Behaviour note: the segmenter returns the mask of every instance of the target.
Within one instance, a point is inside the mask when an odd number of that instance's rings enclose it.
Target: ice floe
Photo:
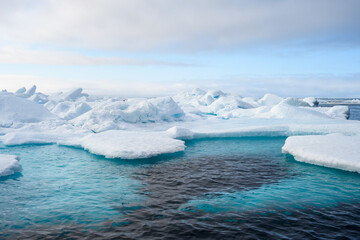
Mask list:
[[[350,171],[352,171],[360,173],[360,135],[352,136],[348,136],[340,134],[328,134],[330,135],[316,136],[294,136],[287,138],[286,142],[282,149],[284,153],[288,153],[294,156],[295,160],[318,165]]]
[[[83,148],[94,154],[100,155],[111,158],[135,159],[140,158],[147,158],[161,154],[168,153],[173,153],[185,150],[185,145],[183,141],[171,138],[164,133],[152,132],[123,131],[121,130],[111,130],[109,131],[89,135],[83,138],[70,140],[66,142],[62,142],[61,144],[79,147]]]
[[[19,163],[19,157],[14,155],[10,155],[0,154],[0,177],[11,175],[22,170],[21,166]]]

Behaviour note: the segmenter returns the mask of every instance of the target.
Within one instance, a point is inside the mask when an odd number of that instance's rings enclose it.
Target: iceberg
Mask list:
[[[333,168],[360,173],[360,135],[352,136],[348,136],[336,133],[337,134],[333,134],[318,136],[292,136],[287,139],[282,149],[283,153],[288,153],[294,156],[295,160],[312,164]]]
[[[19,157],[14,155],[10,155],[0,154],[0,177],[11,175],[17,172],[20,172],[22,169],[21,165],[19,163],[20,158]]]

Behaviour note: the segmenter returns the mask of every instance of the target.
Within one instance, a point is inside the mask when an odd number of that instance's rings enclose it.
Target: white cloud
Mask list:
[[[116,80],[91,80],[93,81],[74,79],[52,78],[47,78],[30,75],[0,74],[0,90],[5,89],[8,91],[13,92],[23,86],[28,87],[35,85],[37,86],[38,91],[45,93],[50,93],[69,90],[75,88],[81,87],[88,93],[98,95],[114,95],[126,97],[146,97],[176,94],[177,93],[183,91],[189,91],[197,85],[189,83],[190,84],[183,84],[175,82],[138,81],[131,82]]]
[[[24,0],[14,0],[12,1],[0,1],[0,39],[4,42],[11,43],[16,42],[26,44],[41,43],[88,48],[133,50],[154,49],[183,49],[192,50],[230,47],[267,42],[304,39],[329,35],[338,41],[350,42],[359,40],[360,18],[358,12],[360,5],[359,0],[304,0],[298,1],[276,0],[272,1],[266,0],[241,1],[237,0],[101,0],[40,0],[36,1]]]
[[[185,66],[192,65],[190,64],[180,63],[164,61],[154,60],[148,60],[125,58],[113,57],[89,56],[74,52],[56,51],[32,50],[26,49],[22,49],[11,47],[2,47],[0,50],[0,64],[32,64],[55,65],[141,65],[139,66],[148,65],[162,65]]]

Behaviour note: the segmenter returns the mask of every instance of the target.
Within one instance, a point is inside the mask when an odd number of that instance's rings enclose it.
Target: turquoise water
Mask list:
[[[18,238],[41,238],[45,237],[76,238],[88,237],[96,239],[124,237],[137,239],[142,238],[158,239],[167,238],[234,238],[238,236],[254,238],[266,236],[271,239],[301,237],[309,238],[313,237],[327,239],[334,236],[345,236],[355,239],[360,232],[360,174],[306,164],[297,162],[290,156],[280,153],[286,138],[280,137],[252,137],[248,138],[206,139],[186,142],[187,147],[184,152],[140,160],[106,159],[78,149],[53,145],[28,145],[0,148],[0,154],[15,154],[20,156],[23,169],[22,173],[0,179],[0,236]]]
[[[0,193],[1,197],[0,206],[0,229],[22,228],[42,224],[46,225],[61,224],[87,224],[92,225],[119,217],[119,212],[113,209],[113,205],[133,203],[141,200],[136,191],[141,184],[129,177],[135,167],[131,165],[119,165],[118,161],[109,160],[98,157],[78,149],[61,147],[54,145],[26,145],[2,149],[1,153],[15,154],[21,156],[22,173],[0,179]]]
[[[269,211],[295,208],[305,209],[311,206],[320,208],[335,207],[340,203],[346,202],[349,203],[358,203],[360,200],[360,189],[359,174],[345,172],[338,170],[297,163],[292,163],[293,159],[289,155],[287,165],[292,165],[291,170],[294,176],[282,180],[276,183],[270,184],[265,184],[258,188],[243,191],[233,192],[217,192],[210,195],[206,194],[201,198],[192,200],[183,206],[183,209],[190,208],[193,210],[199,210],[212,212],[227,211]]]

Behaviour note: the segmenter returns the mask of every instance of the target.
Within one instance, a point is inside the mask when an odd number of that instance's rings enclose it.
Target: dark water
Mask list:
[[[280,152],[286,138],[262,137],[253,138],[207,139],[186,142],[187,148],[184,153],[174,154],[143,160],[110,160],[95,156],[81,150],[53,145],[38,146],[34,145],[20,146],[0,149],[1,153],[20,154],[23,168],[22,174],[0,179],[0,238],[19,239],[189,239],[360,239],[360,174],[316,166],[297,162],[291,157]]]
[[[342,104],[338,103],[340,104],[335,104],[338,105],[344,105],[349,107],[349,120],[360,120],[360,104]],[[333,104],[324,104],[324,103],[319,106],[328,107],[336,106]]]
[[[350,112],[349,117],[350,120],[360,120],[360,105],[350,105],[349,108]]]

